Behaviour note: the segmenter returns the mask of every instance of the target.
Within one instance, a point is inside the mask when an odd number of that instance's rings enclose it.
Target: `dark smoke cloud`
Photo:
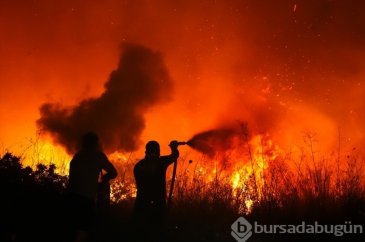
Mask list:
[[[145,127],[145,121],[144,114],[151,107],[157,104],[165,102],[171,99],[172,89],[172,81],[166,67],[160,54],[140,45],[130,44],[124,44],[118,68],[111,73],[109,79],[105,84],[105,90],[103,94],[96,98],[85,99],[78,104],[72,107],[65,107],[58,103],[45,103],[40,108],[41,117],[37,121],[38,127],[51,135],[56,142],[64,146],[70,154],[74,152],[78,146],[78,142],[82,134],[89,131],[95,131],[99,136],[104,148],[108,152],[112,152],[117,150],[132,151],[138,148],[140,141],[140,136]]]

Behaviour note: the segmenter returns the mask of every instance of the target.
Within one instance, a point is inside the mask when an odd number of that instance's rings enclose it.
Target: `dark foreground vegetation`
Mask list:
[[[272,172],[264,174],[266,182],[260,185],[252,176],[235,189],[229,184],[224,176],[207,181],[203,176],[197,175],[189,178],[181,173],[177,181],[173,206],[169,212],[166,228],[166,241],[235,241],[231,236],[231,225],[241,214],[250,222],[256,221],[260,224],[299,224],[304,220],[307,224],[317,222],[324,224],[343,224],[347,221],[365,226],[365,191],[361,183],[362,179],[356,164],[351,163],[341,179],[334,179],[335,173],[327,173],[323,166],[317,166],[313,169],[306,169],[300,170],[300,179],[286,169],[284,164],[278,162],[269,168]],[[71,235],[69,228],[68,212],[65,205],[65,197],[67,182],[67,177],[55,173],[56,166],[52,165],[47,166],[40,164],[34,169],[22,166],[19,158],[7,152],[0,160],[0,189],[1,194],[0,205],[0,241],[70,241]],[[120,184],[124,182],[123,177],[114,182],[122,189],[115,192],[114,196],[125,196],[125,199],[117,199],[111,206],[107,214],[98,214],[92,234],[92,241],[133,241],[135,231],[131,226],[132,209],[134,200]],[[247,241],[365,241],[362,234],[340,236],[328,235],[290,235],[286,234],[264,235],[255,234]],[[249,212],[245,202],[248,197],[253,201]]]

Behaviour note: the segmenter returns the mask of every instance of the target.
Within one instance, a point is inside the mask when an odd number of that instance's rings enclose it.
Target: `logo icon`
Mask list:
[[[244,242],[248,240],[252,235],[252,225],[243,217],[239,217],[231,226],[232,231],[231,232],[232,237],[236,239],[237,241],[238,242]]]

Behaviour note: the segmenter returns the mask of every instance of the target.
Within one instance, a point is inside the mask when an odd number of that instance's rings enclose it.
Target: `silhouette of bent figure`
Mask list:
[[[139,231],[139,234],[144,234],[144,236],[152,239],[155,239],[161,235],[165,219],[166,207],[166,173],[168,166],[177,161],[179,154],[177,141],[170,141],[171,154],[166,156],[160,156],[160,147],[158,142],[154,141],[150,141],[146,144],[145,157],[134,166],[134,174],[137,187],[137,195],[134,210],[134,218],[138,229],[144,228],[148,230],[145,234]]]
[[[82,241],[86,240],[87,232],[90,228],[92,224],[94,216],[96,204],[96,197],[97,193],[99,176],[102,170],[108,172],[101,177],[104,183],[117,176],[117,171],[104,153],[101,151],[97,135],[90,132],[82,136],[82,146],[80,151],[76,153],[70,163],[68,193],[68,198],[70,214],[72,220],[70,221],[76,233],[76,241]]]

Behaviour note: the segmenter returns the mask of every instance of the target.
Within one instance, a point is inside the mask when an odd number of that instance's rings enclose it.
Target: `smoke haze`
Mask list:
[[[69,134],[63,130],[72,127],[68,122],[88,123],[87,128],[95,128],[88,120],[79,121],[79,117],[99,114],[100,121],[107,131],[97,130],[108,149],[131,150],[138,146],[138,141],[159,140],[163,150],[171,139],[186,139],[199,132],[224,127],[236,120],[245,120],[252,133],[269,133],[280,146],[301,143],[304,130],[316,131],[318,142],[329,147],[337,142],[339,129],[343,144],[358,146],[365,141],[365,14],[365,0],[289,0],[275,1],[235,0],[199,1],[141,0],[109,1],[79,0],[49,1],[5,0],[0,2],[0,35],[1,41],[0,79],[2,86],[0,93],[0,141],[6,148],[24,138],[33,135],[37,127],[34,121],[40,118],[38,109],[42,105],[41,127],[49,131],[57,142],[67,146],[69,150],[76,145],[68,142],[79,134],[73,126]],[[157,92],[151,104],[129,96],[124,102],[135,102],[136,106],[114,115],[112,106],[100,115],[100,109],[114,97],[112,85],[104,90],[103,85],[119,57],[118,47],[121,41],[139,44],[163,53],[165,65],[174,81],[174,96],[171,102],[165,103],[167,97]],[[119,116],[130,115],[135,127]],[[113,123],[106,114],[110,115],[119,120]],[[166,103],[157,108],[151,109],[152,105]],[[98,110],[89,112],[86,105]],[[128,137],[128,142],[121,138]]]

